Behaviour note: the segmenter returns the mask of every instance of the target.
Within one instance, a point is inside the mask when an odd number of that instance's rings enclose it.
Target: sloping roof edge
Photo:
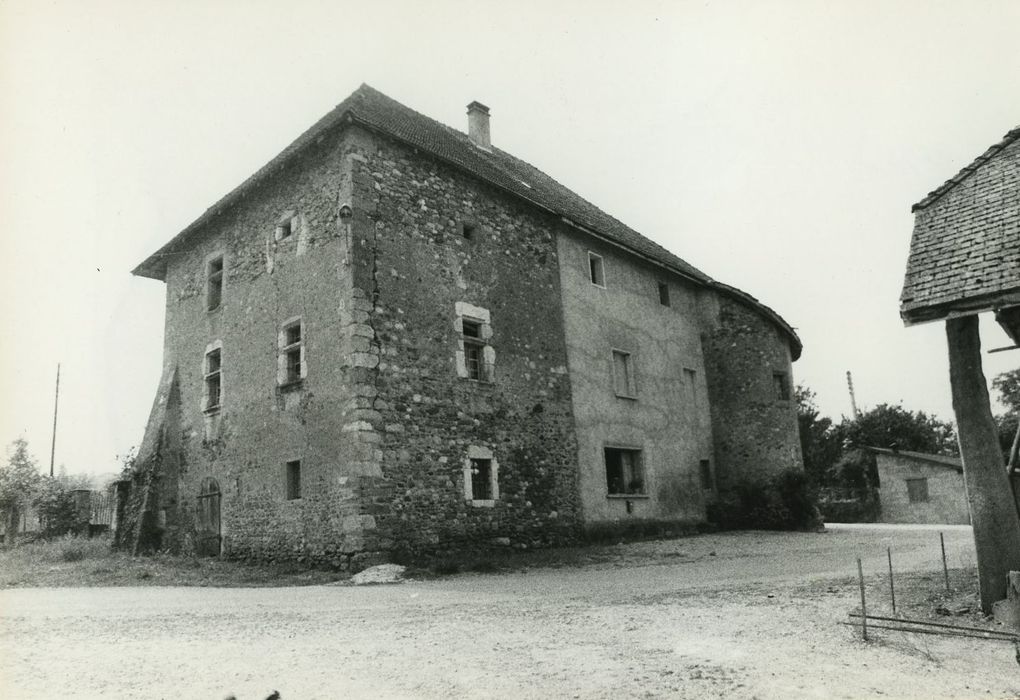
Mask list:
[[[915,212],[929,206],[943,196],[1002,150],[1020,138],[1020,125],[1009,131],[1000,141],[989,148],[942,185],[931,192],[921,200],[912,206],[911,211]]]
[[[963,470],[962,461],[958,458],[942,455],[938,455],[902,450],[898,450],[869,446],[865,446],[864,449],[873,453],[894,456],[904,456],[913,459],[928,462],[939,466],[951,468],[962,474]]]
[[[565,222],[611,243],[635,255],[653,262],[685,278],[726,295],[750,306],[779,327],[790,339],[792,360],[798,360],[802,352],[802,342],[793,328],[774,310],[758,301],[755,297],[734,287],[718,282],[681,260],[690,269],[684,269],[659,256],[638,250],[610,234],[596,230],[587,224],[573,221],[569,215],[528,197],[525,193],[509,187],[460,162],[410,141],[383,124],[376,123],[354,110],[354,98],[364,90],[383,95],[363,82],[358,89],[302,133],[276,156],[215,203],[184,229],[132,270],[133,275],[162,280],[165,276],[165,260],[188,236],[241,199],[259,184],[285,165],[308,146],[324,138],[329,131],[346,123],[356,123],[420,150],[426,151],[429,155],[536,207],[562,217]],[[636,234],[641,240],[670,257],[677,257],[648,238]],[[417,117],[437,124],[450,131],[454,130],[424,115],[414,112]],[[517,161],[512,155],[499,152],[503,155]],[[535,168],[521,161],[522,165]]]

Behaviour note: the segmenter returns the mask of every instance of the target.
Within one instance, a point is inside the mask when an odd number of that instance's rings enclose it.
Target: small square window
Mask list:
[[[217,309],[221,304],[222,298],[224,265],[223,256],[219,256],[207,262],[207,283],[206,287],[207,295],[207,310],[211,311]]]
[[[645,495],[644,470],[640,450],[624,449],[605,447],[604,452],[608,495]]]
[[[602,256],[589,251],[588,256],[590,280],[593,285],[605,288],[604,264]]]
[[[908,495],[908,502],[913,503],[929,502],[928,483],[927,478],[916,478],[914,479],[906,479]]]
[[[287,239],[293,234],[293,220],[289,218],[276,225],[276,240],[278,241]]]
[[[287,500],[296,500],[301,498],[301,464],[300,459],[286,462],[286,496]]]
[[[704,490],[710,490],[714,489],[714,481],[710,460],[700,460],[699,464],[699,468],[701,485]]]
[[[773,383],[776,401],[790,401],[790,390],[789,383],[786,373],[776,372],[773,375]]]
[[[476,225],[472,222],[463,222],[461,225],[461,234],[464,239],[473,240],[475,233],[476,229]]]
[[[473,500],[493,500],[492,478],[493,474],[492,467],[492,461],[489,459],[471,459],[471,491]]]
[[[664,283],[658,283],[658,291],[660,304],[667,307],[671,306],[669,288],[668,284]]]
[[[614,391],[617,396],[628,398],[634,398],[636,394],[631,354],[624,351],[616,350],[612,350],[613,362],[613,369]]]

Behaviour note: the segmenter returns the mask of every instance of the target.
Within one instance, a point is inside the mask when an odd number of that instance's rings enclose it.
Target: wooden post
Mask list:
[[[946,591],[947,593],[951,592],[948,570],[945,546],[944,541],[944,535],[941,531],[940,534],[941,555],[944,573],[944,579]]]
[[[867,615],[865,591],[865,585],[863,576],[862,563],[861,559],[858,556],[857,561],[861,599],[862,639],[868,641],[867,626]]]
[[[978,316],[973,315],[947,319],[946,325],[953,406],[958,428],[958,436],[964,468],[965,484],[970,508],[977,560],[981,605],[984,612],[991,613],[993,603],[1006,597],[1006,582],[1010,570],[1020,570],[1020,522],[999,446],[996,425],[992,416],[987,386],[981,364]]]
[[[896,613],[896,603],[894,583],[893,568],[891,554],[891,547],[887,547],[887,551],[889,571],[889,582],[891,597],[892,611],[895,616]]]

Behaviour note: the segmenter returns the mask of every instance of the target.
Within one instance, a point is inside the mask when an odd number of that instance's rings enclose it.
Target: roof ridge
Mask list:
[[[1001,140],[988,148],[980,155],[961,169],[952,177],[912,206],[911,211],[915,212],[929,206],[936,201],[1005,148],[1020,137],[1020,125],[1009,130]]]

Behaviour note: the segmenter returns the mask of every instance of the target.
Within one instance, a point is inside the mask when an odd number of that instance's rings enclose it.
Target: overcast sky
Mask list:
[[[493,143],[526,160],[715,278],[749,292],[780,312],[799,332],[805,347],[794,376],[817,392],[822,411],[836,418],[850,410],[844,372],[852,370],[861,406],[890,402],[952,418],[943,325],[903,328],[897,307],[912,226],[911,206],[1020,123],[1020,2],[839,2],[768,0],[760,2],[376,2],[0,1],[0,163],[2,360],[0,442],[24,436],[43,465],[48,467],[56,364],[62,363],[57,462],[73,473],[116,470],[116,455],[139,443],[161,372],[164,284],[128,272],[364,82],[428,116],[464,130],[466,104],[476,99],[491,107]],[[1020,365],[1020,351],[985,356],[987,377]],[[986,348],[1007,345],[1006,336],[986,318],[982,333]]]

